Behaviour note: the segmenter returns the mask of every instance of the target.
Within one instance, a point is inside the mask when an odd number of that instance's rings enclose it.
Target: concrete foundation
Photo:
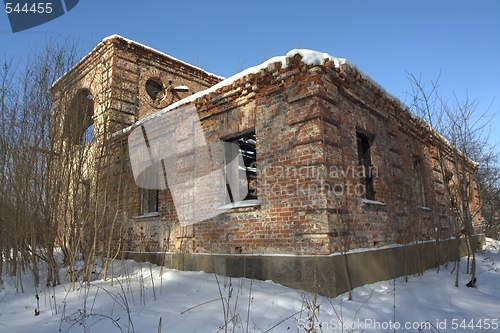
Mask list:
[[[468,253],[464,240],[449,239],[440,242],[430,241],[423,243],[408,245],[401,245],[379,249],[371,249],[349,253],[344,256],[340,255],[319,256],[283,255],[260,255],[169,253],[150,252],[152,253],[123,252],[124,258],[155,263],[170,268],[188,271],[203,271],[231,277],[245,277],[253,279],[268,280],[293,288],[317,293],[325,296],[334,297],[348,290],[347,276],[350,276],[352,288],[405,275],[413,275],[435,267],[449,261],[456,261],[460,252],[460,258]],[[474,235],[472,243],[476,250],[484,245],[484,235]]]

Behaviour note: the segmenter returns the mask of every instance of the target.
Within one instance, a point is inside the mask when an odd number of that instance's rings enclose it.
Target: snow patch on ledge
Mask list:
[[[369,205],[373,205],[386,206],[386,204],[382,202],[371,200],[363,198],[361,199],[362,203]]]
[[[172,89],[175,91],[182,90],[187,91],[190,89],[187,86],[183,85],[179,86],[177,86]]]
[[[237,208],[254,207],[259,205],[259,204],[258,200],[242,200],[244,201],[240,201],[228,204],[218,208],[218,210],[225,210]]]

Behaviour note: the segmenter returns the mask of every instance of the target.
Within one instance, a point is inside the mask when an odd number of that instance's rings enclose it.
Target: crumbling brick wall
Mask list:
[[[210,219],[187,226],[179,225],[172,197],[168,189],[159,192],[157,214],[141,215],[141,189],[135,185],[128,156],[122,152],[129,132],[118,132],[187,95],[182,93],[152,98],[145,84],[151,78],[159,79],[164,86],[188,85],[190,93],[202,90],[220,81],[218,77],[212,76],[188,65],[116,37],[103,44],[109,55],[109,73],[101,69],[101,81],[107,82],[105,94],[87,81],[90,72],[80,71],[79,84],[92,86],[104,113],[109,116],[109,128],[115,135],[108,139],[113,148],[108,154],[121,156],[118,160],[126,169],[116,168],[115,177],[122,179],[120,207],[115,207],[123,227],[123,248],[132,251],[155,251],[223,253],[327,254],[344,250],[418,241],[454,235],[452,216],[446,213],[449,199],[444,189],[444,181],[437,164],[439,151],[453,149],[400,104],[349,64],[339,65],[330,60],[320,65],[306,65],[299,54],[286,59],[286,67],[280,62],[272,63],[259,71],[244,76],[188,103],[196,107],[208,143],[231,139],[247,133],[256,133],[258,205],[233,209]],[[360,149],[369,150],[371,177],[360,179]],[[363,182],[371,182],[371,195],[361,192]],[[469,171],[474,174],[474,165],[463,159]],[[475,195],[470,205],[477,207],[479,199]],[[96,62],[92,55],[86,63]],[[417,163],[421,180],[416,176]],[[415,187],[419,181],[421,194]],[[99,47],[93,54],[100,55]],[[476,225],[480,217],[475,215]]]
[[[81,179],[62,180],[66,188],[74,188],[76,183],[83,182],[88,183],[91,202],[87,205],[97,212],[91,227],[98,229],[99,245],[101,249],[108,247],[109,231],[118,236],[112,244],[115,247],[141,248],[145,250],[158,249],[158,232],[154,233],[159,219],[143,219],[146,226],[138,226],[138,230],[153,230],[136,234],[134,225],[127,230],[128,220],[140,215],[140,189],[136,186],[130,170],[126,137],[109,140],[113,134],[160,110],[165,106],[213,85],[223,79],[200,69],[134,42],[128,41],[116,35],[106,39],[98,45],[66,74],[53,84],[54,108],[53,122],[55,153],[63,169],[67,163],[69,169],[59,173],[67,178],[81,177]],[[80,137],[70,141],[65,133],[68,122],[76,122],[78,126],[80,108],[75,108],[75,96],[83,95],[84,99],[90,100],[92,105],[92,142],[79,142]],[[64,200],[72,205],[77,204],[75,189],[61,195],[69,198]],[[149,79],[162,88],[154,98],[148,88]],[[63,220],[72,219],[73,212],[62,206],[61,211],[66,210],[60,218]],[[87,154],[80,162],[75,159],[75,152]],[[78,175],[71,175],[71,168],[80,170]],[[121,238],[128,233],[130,238]],[[89,229],[89,234],[93,236],[94,232]],[[175,87],[184,87],[178,91]],[[69,128],[74,131],[75,126]]]
[[[440,213],[447,199],[439,188],[439,175],[434,164],[439,143],[437,136],[429,139],[429,130],[398,103],[391,99],[378,87],[346,65],[340,69],[328,62],[322,66],[307,66],[297,56],[289,60],[285,69],[278,62],[255,74],[248,75],[195,101],[208,141],[230,138],[246,132],[255,131],[257,140],[258,163],[258,206],[234,209],[212,219],[190,226],[186,235],[179,236],[169,249],[178,251],[181,238],[184,251],[219,253],[280,253],[327,254],[343,249],[381,246],[390,244],[434,239],[439,228],[441,237],[451,236],[449,217]],[[374,185],[377,200],[363,200],[355,188],[359,184],[356,139],[357,132],[363,132],[372,137],[372,162],[376,171]],[[421,169],[426,199],[425,207],[419,205],[415,191],[414,158],[422,161]],[[175,229],[175,214],[160,213],[163,221]]]

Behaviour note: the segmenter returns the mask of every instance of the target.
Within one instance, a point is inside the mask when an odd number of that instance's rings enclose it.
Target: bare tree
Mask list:
[[[48,261],[53,260],[48,244],[54,244],[50,237],[51,228],[47,202],[47,179],[50,154],[50,133],[52,109],[52,99],[49,91],[51,84],[74,63],[76,54],[76,44],[66,41],[51,40],[38,50],[34,51],[22,62],[4,61],[0,73],[2,84],[0,95],[1,111],[0,158],[1,186],[2,190],[0,196],[2,239],[0,243],[1,250],[9,264],[12,276],[18,274],[19,270],[29,267],[33,274],[35,285],[39,285],[38,262],[41,258]]]
[[[116,236],[118,212],[122,196],[113,192],[122,190],[121,182],[111,177],[119,167],[123,168],[124,152],[118,155],[123,157],[120,161],[111,160],[109,134],[106,116],[101,117],[99,139],[94,140],[93,127],[86,133],[84,125],[93,122],[93,114],[86,113],[95,103],[86,91],[78,91],[70,84],[64,84],[56,102],[51,91],[54,82],[69,70],[76,62],[80,55],[77,43],[70,41],[48,40],[46,44],[31,53],[24,63],[5,60],[0,69],[0,133],[0,229],[0,251],[12,276],[20,276],[20,271],[29,268],[33,274],[35,285],[39,285],[39,261],[43,260],[49,265],[47,283],[59,284],[58,266],[54,256],[55,247],[61,247],[65,255],[65,264],[73,282],[80,278],[88,281],[92,273],[100,238],[104,237],[108,248],[107,255],[116,254],[111,237]],[[80,272],[76,264],[78,259],[84,259],[84,268]],[[0,271],[5,268],[1,259]]]
[[[487,115],[488,110],[482,113],[479,109],[479,103],[477,99],[472,100],[467,97],[462,102],[455,96],[454,101],[450,103],[442,98],[439,92],[438,82],[431,82],[430,87],[426,87],[421,80],[412,74],[407,74],[413,89],[411,96],[411,108],[416,115],[424,119],[435,132],[440,133],[445,138],[440,140],[443,144],[437,151],[437,167],[447,203],[439,214],[444,214],[455,221],[454,234],[459,244],[463,237],[469,255],[468,259],[467,271],[471,273],[471,287],[475,284],[475,244],[472,244],[472,237],[475,233],[480,231],[480,221],[482,204],[478,204],[479,193],[484,193],[498,182],[489,177],[485,177],[484,163],[491,162],[496,159],[494,147],[489,145],[487,127],[491,120]],[[458,286],[459,265],[457,266],[455,286]],[[458,255],[457,265],[461,262]],[[436,237],[440,238],[439,229]],[[495,195],[493,191],[493,200]]]
[[[63,82],[59,82],[55,96],[55,115],[53,119],[53,127],[51,152],[54,158],[50,172],[51,186],[57,189],[51,192],[53,204],[59,204],[59,209],[54,209],[54,215],[58,223],[58,235],[73,286],[80,279],[90,283],[98,255],[104,254],[104,278],[107,278],[108,266],[118,254],[122,244],[121,239],[123,223],[120,213],[124,211],[126,188],[125,184],[126,168],[126,143],[122,139],[113,137],[113,120],[110,112],[112,97],[105,95],[111,91],[111,84],[120,86],[121,82],[117,77],[113,80],[109,79],[111,63],[103,58],[97,65],[97,71],[103,75],[94,75],[95,79],[86,82],[84,87],[73,83],[71,75],[65,77]],[[102,96],[93,96],[91,91],[99,91]],[[83,268],[76,264],[83,261]]]

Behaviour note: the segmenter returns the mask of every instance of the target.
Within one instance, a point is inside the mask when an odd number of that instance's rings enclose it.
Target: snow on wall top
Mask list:
[[[279,56],[273,57],[258,65],[246,69],[224,80],[209,88],[184,98],[149,116],[139,120],[130,126],[114,133],[109,137],[112,138],[127,133],[136,127],[154,118],[181,106],[192,102],[199,98],[209,94],[217,90],[230,85],[241,78],[251,74],[256,74],[270,65],[270,64],[281,63],[283,69],[287,67],[287,60],[298,54],[302,57],[300,61],[310,66],[321,65],[328,61],[332,62],[336,68],[340,68],[342,65],[346,65],[356,71],[363,78],[379,89],[386,97],[394,102],[407,112],[408,116],[428,129],[447,145],[453,149],[456,149],[446,138],[435,130],[426,122],[412,113],[408,106],[402,102],[365,73],[358,69],[355,65],[345,58],[338,58],[326,53],[305,49],[293,49],[284,56]],[[478,166],[479,164],[469,158],[459,151],[460,154],[473,165]],[[129,40],[129,43],[133,43],[149,49],[149,47],[143,45]],[[107,39],[118,38],[124,38],[114,34]],[[162,54],[161,52],[152,50]]]
[[[113,34],[113,35],[107,37],[102,40],[102,44],[109,40],[117,39],[121,39],[125,41],[129,44],[138,46],[142,48],[158,54],[171,59],[175,61],[196,69],[197,69],[211,76],[213,76],[223,80],[226,77],[219,76],[215,74],[208,72],[203,69],[188,63],[172,56],[140,43],[123,37],[117,34]]]
[[[129,132],[134,128],[160,115],[184,105],[192,102],[199,98],[211,93],[223,87],[231,85],[232,83],[245,76],[258,73],[269,66],[270,64],[281,63],[283,69],[287,67],[287,59],[292,58],[298,54],[302,57],[301,61],[308,65],[322,65],[327,61],[332,61],[337,69],[343,65],[346,64],[353,68],[357,68],[345,58],[337,58],[325,53],[304,49],[295,49],[290,51],[284,56],[277,56],[269,59],[259,65],[248,68],[224,80],[209,88],[189,96],[170,105],[154,114],[139,120],[132,125],[117,132],[113,133],[111,137]],[[368,79],[383,90],[378,84],[367,76],[362,76]]]

